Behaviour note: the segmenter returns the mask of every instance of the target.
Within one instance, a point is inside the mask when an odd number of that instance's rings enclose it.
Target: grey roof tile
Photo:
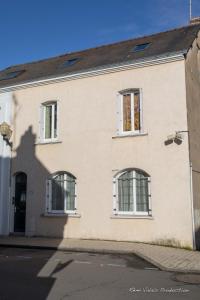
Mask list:
[[[155,57],[167,54],[181,51],[189,49],[198,32],[200,29],[200,24],[196,24],[151,35],[128,40],[108,45],[106,45],[81,51],[70,53],[47,59],[29,63],[9,67],[9,68],[0,71],[0,79],[10,72],[15,72],[21,70],[26,70],[18,76],[7,80],[0,80],[0,88],[47,78],[81,72],[88,70],[101,68],[103,66],[122,64],[127,62],[147,59],[151,57]],[[132,51],[135,45],[143,44],[146,43],[151,43],[145,50],[136,52]],[[67,60],[75,59],[73,58],[79,58],[75,63],[65,67],[63,67],[63,63]]]

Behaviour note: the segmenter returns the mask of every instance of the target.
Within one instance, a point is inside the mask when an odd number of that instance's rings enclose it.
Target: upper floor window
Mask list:
[[[114,178],[114,211],[121,214],[129,214],[146,215],[150,214],[150,178],[145,172],[140,170],[131,169],[122,172]]]
[[[76,179],[72,174],[65,172],[58,172],[49,179],[47,181],[47,188],[46,192],[47,202],[47,210],[48,212],[59,213],[74,213],[76,209],[75,199],[76,199],[75,184],[76,186]]]
[[[41,134],[42,140],[53,140],[57,138],[57,102],[49,102],[42,105],[41,114],[42,112],[41,121]]]
[[[141,114],[141,99],[140,90],[138,89],[128,89],[130,90],[121,91],[119,94],[120,103],[119,104],[119,131],[121,134],[126,133],[139,133],[141,130],[141,119],[142,121]]]

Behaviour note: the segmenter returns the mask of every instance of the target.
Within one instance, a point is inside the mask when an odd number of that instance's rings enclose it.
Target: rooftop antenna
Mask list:
[[[190,12],[188,13],[190,13],[190,17],[189,24],[193,25],[198,24],[200,24],[200,16],[196,17],[192,17],[192,0],[189,0],[189,8]]]
[[[188,0],[191,2],[189,4],[190,8],[190,22],[192,19],[192,0]]]

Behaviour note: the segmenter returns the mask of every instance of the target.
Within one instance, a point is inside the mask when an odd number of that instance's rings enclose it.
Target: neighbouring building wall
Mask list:
[[[13,92],[14,102],[15,127],[12,169],[12,174],[19,171],[27,173],[27,204],[26,235],[56,236],[74,238],[102,239],[128,241],[140,241],[188,247],[192,247],[192,228],[190,182],[189,155],[187,133],[181,145],[174,144],[165,145],[167,136],[181,130],[187,130],[187,121],[185,83],[185,64],[183,60],[174,62],[91,77],[24,89]],[[138,168],[147,172],[151,177],[152,218],[127,218],[113,215],[113,188],[112,183],[113,177],[117,172],[127,168]],[[78,217],[52,217],[44,216],[45,208],[45,181],[50,174],[61,170],[68,171],[77,178],[77,207]],[[143,97],[142,102],[144,136],[117,137],[117,92],[129,88],[141,88]],[[39,144],[39,125],[40,107],[41,103],[53,100],[58,100],[58,131],[60,143],[52,144]]]
[[[199,250],[200,248],[200,50],[200,33],[195,41],[194,41],[192,46],[187,55],[186,62],[186,88],[187,96],[188,118],[189,137],[190,143],[190,158],[192,165],[193,192],[194,211],[195,233],[196,245]]]
[[[10,191],[9,186],[10,188],[10,156],[11,154],[10,147],[3,139],[1,135],[0,136],[0,234],[3,235],[7,235],[9,232],[9,215]],[[0,124],[3,122],[7,122],[9,125],[11,122],[11,94],[9,93],[3,93],[5,94],[0,94]]]

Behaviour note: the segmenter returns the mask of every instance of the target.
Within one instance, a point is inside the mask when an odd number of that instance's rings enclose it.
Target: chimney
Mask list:
[[[200,24],[200,15],[199,17],[195,17],[191,18],[190,23],[190,25]]]

